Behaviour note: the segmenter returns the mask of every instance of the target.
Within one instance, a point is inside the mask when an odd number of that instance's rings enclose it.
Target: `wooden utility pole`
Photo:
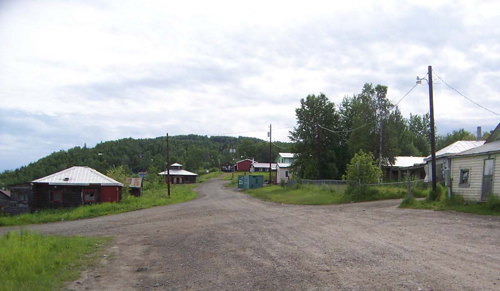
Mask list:
[[[317,129],[317,151],[318,169],[318,180],[321,180],[321,164],[320,159],[321,155],[321,151],[320,140],[321,142],[320,134],[320,130],[319,125],[316,125]]]
[[[412,196],[411,191],[411,172],[409,168],[407,170],[407,187],[408,197],[411,197]]]
[[[170,172],[169,153],[169,136],[167,132],[167,176],[168,194],[168,198],[169,200],[171,195],[170,184]]]
[[[272,155],[272,124],[270,124],[269,139],[270,137],[269,150],[269,184],[273,183],[272,182],[272,159],[271,161]]]
[[[432,170],[432,191],[435,192],[437,187],[436,168],[436,160],[435,137],[435,129],[434,120],[433,97],[433,85],[432,70],[432,66],[428,65],[428,77],[429,93],[430,115],[430,128],[431,138],[430,136],[431,142],[431,152],[432,160],[431,164]]]

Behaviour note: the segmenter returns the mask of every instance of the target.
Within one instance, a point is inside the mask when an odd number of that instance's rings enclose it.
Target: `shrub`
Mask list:
[[[416,201],[413,197],[410,197],[406,196],[408,197],[404,198],[400,205],[400,207],[408,207],[413,205],[417,202]]]
[[[361,150],[355,155],[347,166],[346,173],[343,177],[343,180],[350,181],[347,188],[346,193],[350,195],[355,201],[363,200],[367,198],[372,197],[378,194],[378,190],[372,187],[370,189],[366,184],[372,183],[376,183],[379,179],[382,173],[380,169],[374,164],[371,153],[365,153]]]
[[[487,203],[488,209],[495,212],[500,212],[500,197],[496,196],[492,194],[488,197]]]
[[[436,191],[433,191],[432,188],[429,192],[429,194],[426,199],[427,202],[439,201],[440,200],[442,195],[446,192],[446,188],[444,188],[441,184],[437,184]]]

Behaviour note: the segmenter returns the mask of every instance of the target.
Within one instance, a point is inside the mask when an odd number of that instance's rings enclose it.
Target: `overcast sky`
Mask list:
[[[435,78],[435,117],[439,135],[461,127],[474,132],[477,126],[482,126],[484,131],[493,129],[500,121],[498,116],[478,107],[451,90],[437,78],[437,75],[466,96],[495,112],[500,112],[498,93],[500,88],[500,1],[297,1],[125,1],[46,1],[0,0],[0,171],[18,168],[56,151],[86,144],[91,147],[102,141],[131,137],[142,138],[182,134],[250,136],[266,139],[269,124],[273,124],[273,138],[288,142],[288,131],[296,124],[295,109],[308,94],[324,93],[337,105],[345,95],[359,94],[365,82],[389,86],[389,99],[395,104],[415,83],[416,76],[425,76],[428,65],[432,65]],[[412,91],[399,105],[405,117],[428,112],[428,86],[424,83]]]

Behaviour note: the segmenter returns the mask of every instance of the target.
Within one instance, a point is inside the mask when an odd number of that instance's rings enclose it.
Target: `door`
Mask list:
[[[493,159],[487,159],[485,160],[484,161],[484,165],[483,176],[482,187],[481,200],[483,201],[487,200],[488,195],[492,194],[493,192],[493,180],[494,170],[495,160]]]
[[[118,187],[114,186],[107,186],[101,188],[101,202],[119,202],[120,198],[119,199],[119,194]]]

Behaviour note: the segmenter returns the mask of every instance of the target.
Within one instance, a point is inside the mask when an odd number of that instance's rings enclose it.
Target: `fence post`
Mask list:
[[[411,191],[411,176],[410,169],[407,169],[407,185],[408,193],[408,197],[411,197],[412,196]]]

